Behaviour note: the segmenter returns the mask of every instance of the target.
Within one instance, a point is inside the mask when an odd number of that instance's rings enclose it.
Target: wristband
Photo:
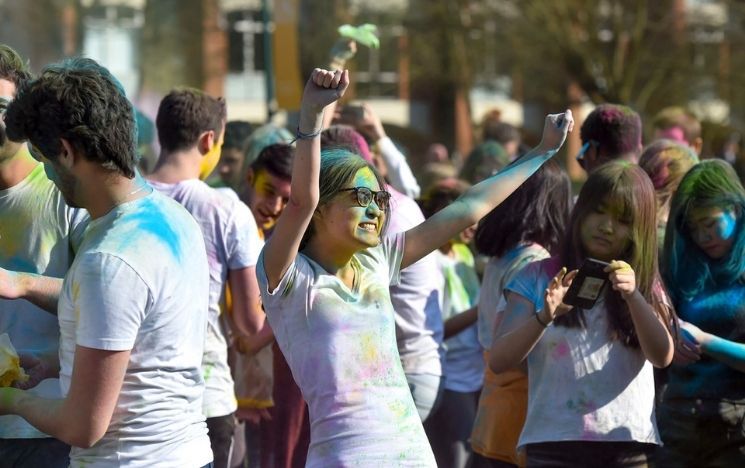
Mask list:
[[[541,320],[540,315],[539,315],[542,310],[543,309],[536,309],[534,315],[534,316],[536,320],[543,328],[547,328],[551,323],[552,321],[545,323]]]
[[[317,137],[322,133],[323,129],[318,129],[318,130],[308,134],[303,133],[300,131],[299,124],[296,130],[295,139],[290,143],[293,143],[298,140],[300,140],[313,139]]]

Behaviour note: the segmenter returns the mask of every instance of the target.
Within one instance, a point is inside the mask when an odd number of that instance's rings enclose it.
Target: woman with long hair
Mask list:
[[[413,229],[390,236],[383,235],[391,198],[375,168],[349,151],[321,152],[319,135],[324,107],[340,98],[349,84],[348,72],[315,70],[306,85],[301,107],[297,149],[293,169],[291,197],[261,255],[257,270],[265,310],[277,341],[306,400],[311,423],[311,443],[306,467],[348,466],[434,466],[435,463],[397,353],[393,310],[388,287],[397,281],[399,271],[434,250],[491,211],[557,151],[573,124],[570,112],[547,117],[541,144],[510,167],[468,190],[460,199]]]
[[[495,331],[500,323],[505,304],[504,289],[519,271],[528,264],[556,254],[570,212],[571,190],[569,177],[555,160],[545,164],[506,200],[481,220],[476,231],[475,244],[478,253],[489,257],[484,273],[478,307],[478,336],[487,363]],[[484,379],[471,439],[475,462],[474,467],[516,466],[524,464],[524,457],[519,456],[516,450],[518,438],[526,416],[528,380],[523,369],[514,369],[496,374],[486,367]]]
[[[660,466],[741,466],[745,457],[745,230],[743,223],[745,208],[745,191],[732,167],[722,160],[706,160],[693,167],[684,177],[673,197],[665,241],[663,277],[681,322],[682,340],[676,351],[676,364],[669,369],[669,378],[658,412],[661,434],[664,444],[659,454]]]
[[[648,458],[659,439],[654,420],[654,386],[652,366],[665,367],[671,362],[673,354],[672,311],[665,303],[665,296],[658,273],[654,190],[648,177],[638,166],[623,162],[611,162],[595,170],[581,189],[558,255],[527,265],[506,287],[506,309],[490,352],[490,366],[494,372],[502,372],[524,363],[528,372],[528,411],[518,445],[526,450],[527,466],[646,466]],[[609,263],[605,269],[609,283],[593,306],[586,310],[564,304],[563,299],[579,269],[588,257]]]

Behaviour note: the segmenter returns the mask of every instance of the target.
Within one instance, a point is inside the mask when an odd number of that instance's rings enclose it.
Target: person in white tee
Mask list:
[[[471,188],[460,200],[413,229],[381,239],[390,199],[382,178],[372,166],[350,151],[336,150],[321,154],[320,137],[324,108],[341,97],[349,84],[348,71],[314,70],[306,85],[301,107],[297,150],[293,165],[290,199],[259,259],[257,275],[267,316],[279,345],[308,404],[311,423],[311,440],[306,467],[350,466],[436,466],[396,351],[394,314],[388,287],[397,283],[400,270],[423,257],[492,210],[558,150],[574,123],[570,112],[547,117],[542,144],[507,170]]]
[[[61,399],[43,399],[17,388],[0,388],[0,414],[18,414],[38,429],[73,446],[70,455],[70,466],[102,467],[123,466],[202,467],[212,463],[212,455],[201,405],[204,388],[201,366],[207,320],[209,274],[204,241],[196,221],[179,204],[153,191],[136,173],[137,161],[134,112],[119,82],[104,68],[91,59],[75,58],[45,67],[39,77],[20,90],[5,116],[9,138],[29,141],[32,155],[42,162],[49,178],[55,183],[70,206],[85,208],[92,218],[73,264],[66,275],[59,298]]]
[[[203,412],[206,417],[214,458],[214,468],[230,468],[237,406],[233,381],[228,363],[228,344],[220,322],[220,306],[225,294],[226,284],[230,285],[232,304],[232,316],[240,335],[253,335],[263,326],[264,315],[260,308],[258,287],[254,269],[263,244],[250,209],[235,197],[229,197],[208,186],[203,180],[212,172],[219,159],[226,117],[226,108],[224,100],[212,97],[196,89],[179,89],[171,92],[161,100],[156,120],[161,152],[155,171],[147,177],[155,189],[172,198],[185,207],[198,222],[205,240],[210,272],[210,290],[208,322],[202,369],[206,387],[203,399]]]

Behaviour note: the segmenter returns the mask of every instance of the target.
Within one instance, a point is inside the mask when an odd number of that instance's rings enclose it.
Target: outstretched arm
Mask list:
[[[275,289],[297,254],[301,240],[316,208],[319,198],[320,146],[320,132],[322,128],[323,112],[328,105],[338,100],[344,93],[349,84],[348,71],[330,71],[315,69],[307,83],[303,94],[298,132],[297,148],[293,163],[290,199],[278,220],[272,235],[264,246],[264,267],[267,277],[268,285],[271,290]]]
[[[545,122],[542,141],[538,146],[522,157],[493,176],[473,186],[460,198],[419,225],[406,232],[405,246],[401,268],[408,266],[447,242],[458,233],[477,222],[496,207],[557,152],[565,140],[567,134],[573,127],[572,112],[568,110],[563,114],[547,115]]]
[[[62,285],[62,279],[35,274],[11,271],[0,268],[0,298],[7,299],[24,299],[43,309],[52,314],[57,315],[57,304]]]
[[[738,371],[745,372],[745,344],[725,339],[703,331],[694,325],[680,320],[680,324],[682,333],[686,333],[698,343],[702,352]]]

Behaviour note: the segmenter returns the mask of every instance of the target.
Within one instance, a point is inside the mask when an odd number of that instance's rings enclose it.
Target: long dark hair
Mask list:
[[[560,249],[560,261],[569,271],[579,268],[587,256],[580,235],[581,227],[588,215],[604,203],[620,207],[621,217],[629,220],[631,237],[628,248],[615,259],[627,262],[635,272],[637,288],[647,302],[651,304],[657,313],[663,316],[664,323],[672,330],[674,312],[665,306],[665,293],[659,276],[658,265],[656,226],[656,201],[654,188],[648,176],[639,166],[623,161],[613,161],[600,167],[592,173],[582,188],[571,216],[570,223]],[[611,339],[621,341],[624,345],[639,348],[639,342],[627,305],[619,293],[607,287],[604,294],[609,316]],[[575,308],[555,321],[557,325],[571,327],[585,327],[584,310]]]
[[[556,161],[549,160],[504,201],[480,221],[475,236],[475,246],[477,251],[483,255],[501,257],[509,250],[521,243],[533,242],[542,246],[550,252],[554,254],[563,235],[569,212],[571,190],[569,178]]]

